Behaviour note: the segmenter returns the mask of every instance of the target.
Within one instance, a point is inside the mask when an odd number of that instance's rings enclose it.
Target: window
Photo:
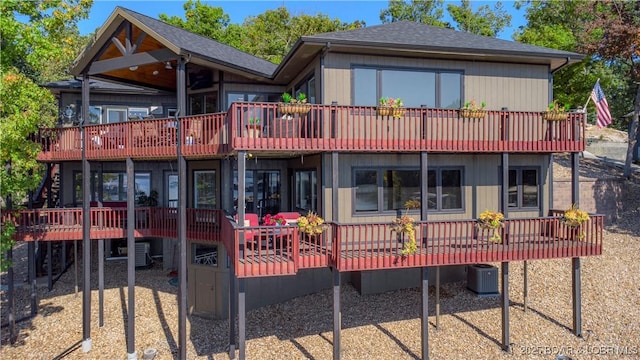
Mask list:
[[[178,183],[179,179],[177,174],[172,173],[166,175],[167,187],[167,206],[171,208],[178,208],[178,198],[179,194]]]
[[[295,97],[297,97],[299,93],[303,93],[307,95],[307,103],[316,103],[315,84],[315,78],[316,77],[312,76],[297,86],[294,93]]]
[[[231,105],[232,103],[237,101],[254,102],[277,102],[280,100],[281,94],[269,93],[258,94],[252,93],[233,92],[229,92],[227,95],[227,110]]]
[[[462,187],[462,169],[437,168],[428,171],[428,209],[440,211],[455,210],[463,210]]]
[[[211,209],[216,207],[216,185],[215,170],[208,170],[206,171],[194,171],[194,204],[195,208],[207,208]]]
[[[387,212],[400,210],[405,208],[404,204],[409,200],[421,200],[421,182],[419,169],[355,169],[354,174],[354,209],[356,213],[369,212]],[[428,209],[435,211],[463,210],[462,169],[458,168],[437,168],[428,170]]]
[[[446,108],[455,109],[460,108],[462,96],[462,73],[451,71],[392,69],[382,69],[353,67],[353,105],[370,106],[376,105],[379,98],[386,97],[401,98],[407,107],[419,107],[423,105],[433,108]]]
[[[217,110],[217,93],[200,93],[198,94],[193,94],[189,96],[190,111],[190,115],[204,114],[215,113]]]
[[[192,258],[191,260],[193,265],[201,265],[213,267],[218,267],[218,250],[217,246],[213,245],[207,245],[203,244],[193,243],[192,246]]]
[[[133,108],[129,108],[128,113],[129,111],[128,119],[131,120],[141,120],[148,116],[149,114],[149,109],[147,108],[137,108],[131,107]]]
[[[294,200],[296,209],[307,211],[317,211],[317,170],[303,170],[301,171],[296,171],[294,176],[295,178],[295,189]]]
[[[107,111],[107,123],[114,123],[123,122],[127,120],[127,108],[108,108]]]
[[[508,200],[509,208],[519,209],[520,208],[539,208],[539,194],[540,192],[538,176],[538,170],[529,168],[510,168],[509,173]]]
[[[245,175],[245,211],[248,213],[257,213],[261,219],[265,214],[275,214],[281,211],[281,184],[280,171],[276,170],[246,170]],[[238,170],[234,169],[234,188],[233,193],[234,203],[237,207],[238,191],[237,187],[238,181]]]
[[[396,210],[405,208],[404,203],[409,200],[420,200],[420,174],[419,170],[385,170],[382,172],[383,176],[383,211],[390,210]]]
[[[126,173],[122,173],[104,172],[102,176],[103,180],[102,187],[102,201],[108,202],[111,201],[126,201],[127,197],[127,186]],[[146,172],[144,173],[135,173],[135,192],[136,202],[140,195],[144,195],[149,196],[151,191],[151,174]],[[82,201],[82,172],[78,171],[74,173],[74,202],[78,203]],[[99,195],[97,190],[99,185],[98,176],[98,172],[91,172],[91,189],[92,196],[91,201],[98,201]]]

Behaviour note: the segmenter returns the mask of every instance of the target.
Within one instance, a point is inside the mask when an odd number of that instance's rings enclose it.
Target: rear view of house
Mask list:
[[[554,153],[571,153],[573,166],[572,201],[578,205],[578,153],[584,149],[584,114],[571,112],[556,120],[546,120],[545,110],[552,99],[553,72],[582,59],[581,55],[407,22],[302,37],[278,66],[233,48],[123,8],[116,8],[78,60],[72,74],[82,79],[80,88],[62,84],[50,84],[66,114],[59,128],[42,130],[38,138],[43,147],[38,160],[48,165],[50,179],[58,176],[57,201],[49,200],[49,207],[16,212],[17,241],[82,241],[88,279],[90,246],[97,246],[105,259],[128,258],[130,287],[135,284],[135,265],[145,265],[148,258],[162,258],[165,268],[179,268],[180,356],[185,358],[186,314],[238,318],[239,341],[236,345],[234,322],[230,321],[230,352],[237,346],[244,359],[246,310],[331,287],[334,291],[334,359],[340,356],[340,283],[350,280],[363,294],[411,286],[422,286],[422,357],[428,358],[427,288],[431,279],[460,279],[466,265],[501,261],[503,304],[509,304],[509,262],[556,258],[573,258],[574,333],[581,334],[580,293],[580,258],[602,253],[603,218],[594,214],[577,226],[567,223],[553,206],[552,167]],[[317,234],[307,234],[297,224],[300,216],[312,213],[326,221]],[[481,226],[485,211],[505,216],[494,229]],[[503,348],[509,347],[509,306],[503,305]],[[83,350],[91,351],[89,314],[84,315]],[[409,219],[411,232],[395,227],[403,214]],[[128,354],[135,355],[134,331],[128,331]],[[283,92],[303,101],[282,103]],[[89,287],[84,287],[86,306],[90,306]]]

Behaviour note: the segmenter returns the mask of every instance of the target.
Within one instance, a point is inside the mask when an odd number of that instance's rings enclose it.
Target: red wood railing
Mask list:
[[[268,149],[272,150],[319,151],[421,151],[444,152],[551,152],[580,151],[584,149],[583,113],[571,113],[566,121],[544,121],[542,112],[489,111],[483,119],[471,119],[461,118],[458,110],[419,108],[409,108],[401,118],[377,115],[376,107],[309,105],[309,111],[303,114],[283,114],[278,109],[278,103],[234,103],[229,110],[231,117],[232,148],[250,150]],[[257,135],[246,127],[259,118],[261,127]]]
[[[572,228],[564,224],[559,217],[554,217],[505,220],[505,227],[499,230],[500,241],[491,241],[492,231],[477,229],[475,220],[453,221],[423,222],[416,224],[416,241],[419,248],[414,254],[403,256],[402,250],[405,239],[392,232],[389,224],[363,224],[333,225],[336,232],[336,238],[332,248],[332,261],[340,271],[348,271],[458,264],[469,264],[481,262],[489,262],[560,258],[599,255],[602,251],[602,231],[604,227],[603,217],[599,215],[591,215],[590,221],[578,228]]]
[[[84,138],[87,160],[123,159],[129,157],[140,159],[176,159],[178,141],[182,146],[182,153],[189,158],[200,158],[226,154],[235,150],[301,151],[306,152],[333,151],[378,151],[485,152],[570,152],[585,150],[583,113],[571,113],[567,121],[544,121],[540,112],[488,111],[483,119],[462,119],[457,110],[419,108],[409,108],[401,118],[377,115],[376,107],[319,105],[310,105],[306,114],[282,114],[275,103],[233,103],[228,113],[188,116],[179,119],[183,135],[178,136],[178,124],[175,119],[158,119],[87,126]],[[39,161],[81,160],[82,135],[78,127],[42,130],[35,138],[42,146],[42,151],[38,156]],[[250,132],[247,127],[253,119],[260,119],[260,129]]]
[[[312,238],[300,233],[296,226],[258,226],[242,227],[225,217],[221,210],[187,209],[187,239],[222,242],[233,263],[236,275],[242,277],[293,275],[300,269],[333,266],[342,271],[353,271],[493,262],[590,256],[602,254],[604,219],[601,215],[591,215],[589,221],[576,229],[564,224],[559,217],[552,217],[505,220],[505,227],[499,230],[500,241],[491,241],[491,231],[478,229],[474,220],[420,222],[416,224],[417,251],[409,255],[402,255],[403,243],[408,240],[392,232],[389,223],[359,224],[332,224],[321,236]],[[27,241],[40,240],[45,241],[82,240],[82,209],[62,209],[23,210],[2,214],[2,222],[12,221],[17,225],[15,239]],[[173,208],[136,208],[134,237],[177,237],[177,210]],[[126,208],[91,208],[90,239],[126,238],[127,221]]]
[[[2,213],[1,222],[12,221],[16,226],[16,233],[14,239],[18,241],[49,241],[82,240],[82,231],[83,217],[81,208],[67,208],[63,209],[45,209],[23,210]],[[148,237],[162,237],[177,238],[177,208],[136,208],[134,234],[135,238]],[[120,207],[113,208],[109,207],[97,208],[93,207],[90,213],[90,239],[107,239],[122,238],[127,236],[127,209]],[[219,241],[222,211],[213,209],[187,209],[187,238],[191,240]]]
[[[179,122],[184,135],[178,137],[178,122],[173,118],[147,120],[97,125],[90,125],[85,128],[86,157],[90,160],[135,158],[146,159],[157,159],[176,158],[178,144],[180,140],[183,155],[194,158],[208,156],[228,151],[228,135],[225,125],[226,121],[226,112],[216,114],[198,115],[180,118]],[[79,127],[73,128],[61,128],[41,130],[36,139],[42,146],[42,151],[38,156],[39,161],[54,161],[77,160],[81,159],[82,153],[82,135]]]

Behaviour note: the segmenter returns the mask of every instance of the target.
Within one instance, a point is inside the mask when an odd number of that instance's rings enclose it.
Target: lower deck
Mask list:
[[[442,221],[423,221],[415,223],[416,241],[416,252],[402,253],[408,238],[393,231],[391,223],[350,224],[330,223],[327,229],[319,236],[310,237],[300,232],[298,226],[241,226],[218,210],[187,209],[186,234],[189,241],[223,244],[238,277],[292,275],[301,269],[331,267],[341,271],[354,271],[471,264],[481,262],[497,262],[580,257],[602,254],[604,219],[599,215],[591,215],[589,221],[578,227],[571,227],[563,223],[559,216],[505,220],[502,228],[491,230],[478,228],[476,220]],[[128,223],[134,222],[134,238],[154,237],[177,238],[178,211],[172,208],[136,208],[134,216],[127,216],[126,208],[92,208],[89,215],[91,240],[127,238]],[[13,216],[17,226],[15,239],[19,241],[53,241],[82,240],[83,209],[42,209],[17,211],[3,216]]]

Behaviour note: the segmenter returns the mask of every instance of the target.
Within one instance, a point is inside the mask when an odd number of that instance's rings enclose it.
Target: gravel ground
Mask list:
[[[441,290],[441,309],[440,330],[430,327],[429,346],[431,359],[555,359],[559,353],[575,359],[640,359],[640,267],[637,257],[640,252],[640,180],[637,176],[626,184],[627,199],[621,220],[605,230],[603,256],[582,258],[582,316],[584,339],[572,335],[571,284],[571,259],[533,261],[529,263],[529,312],[523,312],[523,262],[515,262],[510,264],[510,340],[513,345],[509,354],[501,351],[501,310],[499,297],[478,298],[465,289],[466,282],[443,284]],[[126,263],[108,262],[107,274],[119,274],[106,278],[104,327],[98,327],[97,291],[92,292],[92,352],[83,354],[79,342],[82,337],[82,296],[74,294],[74,271],[67,272],[49,293],[43,288],[39,289],[39,316],[19,323],[19,338],[14,346],[7,345],[7,329],[3,327],[0,359],[126,359]],[[342,287],[342,359],[420,359],[420,292],[418,288],[361,297],[349,284]],[[247,312],[247,358],[252,359],[332,359],[332,296],[330,290]],[[136,349],[140,358],[146,348],[158,349],[157,359],[174,359],[178,343],[176,287],[170,285],[165,271],[158,264],[153,269],[136,271]],[[187,322],[189,359],[226,359],[227,321],[190,317]],[[616,176],[617,172],[598,162],[582,160],[581,176]],[[29,294],[27,289],[18,289],[17,296],[18,319],[28,313]],[[434,325],[435,298],[430,294],[430,321]],[[556,165],[556,178],[570,174],[566,168]],[[17,280],[24,279],[24,265],[18,260]],[[24,259],[26,245],[16,248],[16,259]],[[6,322],[5,292],[2,291],[2,323]]]

